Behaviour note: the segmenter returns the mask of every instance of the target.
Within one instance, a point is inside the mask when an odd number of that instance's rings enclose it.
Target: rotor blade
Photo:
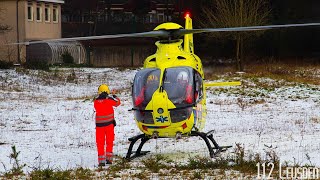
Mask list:
[[[221,28],[212,28],[194,29],[183,29],[174,32],[174,36],[182,36],[186,34],[192,34],[208,32],[229,32],[246,31],[250,31],[265,30],[279,28],[297,27],[312,26],[320,26],[320,23],[306,23],[302,24],[294,24],[276,25],[258,26],[240,27]]]
[[[170,34],[168,31],[160,30],[155,30],[157,31],[153,31],[138,33],[121,34],[109,35],[93,36],[81,37],[63,38],[57,39],[53,39],[37,41],[27,42],[15,43],[11,43],[16,45],[19,44],[25,44],[23,45],[35,44],[51,42],[66,42],[70,41],[87,40],[108,39],[116,38],[133,37],[169,37],[169,33]]]

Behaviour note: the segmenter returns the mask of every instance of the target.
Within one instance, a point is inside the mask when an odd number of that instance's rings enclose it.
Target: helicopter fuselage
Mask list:
[[[145,59],[143,72],[137,74],[134,81],[133,90],[133,98],[135,114],[135,118],[137,125],[142,132],[147,135],[156,135],[160,137],[175,137],[177,133],[186,134],[194,130],[199,130],[203,129],[205,123],[206,107],[205,88],[203,84],[204,77],[202,64],[200,58],[193,53],[187,52],[182,47],[183,40],[175,40],[177,41],[166,42],[156,41],[157,52]],[[151,80],[154,80],[156,85],[152,90],[149,90],[152,85],[149,85]],[[177,78],[185,78],[183,81]]]

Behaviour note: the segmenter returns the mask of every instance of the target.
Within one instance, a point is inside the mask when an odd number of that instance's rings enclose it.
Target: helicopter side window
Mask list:
[[[164,89],[167,93],[170,100],[178,107],[180,106],[180,107],[188,104],[192,104],[194,101],[194,95],[193,97],[194,92],[193,85],[193,81],[192,68],[186,67],[180,67],[176,68],[167,68],[165,74],[163,85]]]
[[[154,92],[158,89],[159,83],[160,74],[160,70],[155,68],[149,68],[140,71],[137,73],[134,79],[133,92],[133,99],[134,107],[141,109],[144,109],[150,101]]]
[[[201,75],[197,72],[195,72],[195,101],[198,102],[202,99],[203,95],[203,84]]]

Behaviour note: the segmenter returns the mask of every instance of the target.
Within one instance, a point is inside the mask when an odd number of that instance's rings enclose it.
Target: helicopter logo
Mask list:
[[[165,123],[163,122],[168,121],[168,117],[163,117],[161,114],[161,116],[156,118],[156,121],[158,122]]]

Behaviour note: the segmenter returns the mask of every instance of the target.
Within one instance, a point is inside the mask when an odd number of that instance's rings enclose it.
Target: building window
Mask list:
[[[45,22],[50,22],[50,8],[49,7],[45,7]]]
[[[53,9],[53,22],[57,23],[58,21],[58,10],[55,6]]]
[[[158,23],[160,23],[164,22],[164,14],[162,13],[163,14],[158,14]]]
[[[27,16],[29,21],[33,21],[33,9],[32,5],[28,5],[27,10],[27,14],[28,12]]]
[[[156,14],[152,12],[148,14],[147,18],[147,22],[150,23],[156,23],[157,21]]]
[[[42,15],[42,10],[40,6],[37,6],[36,11],[36,19],[38,22],[42,21],[42,17],[41,19]]]

